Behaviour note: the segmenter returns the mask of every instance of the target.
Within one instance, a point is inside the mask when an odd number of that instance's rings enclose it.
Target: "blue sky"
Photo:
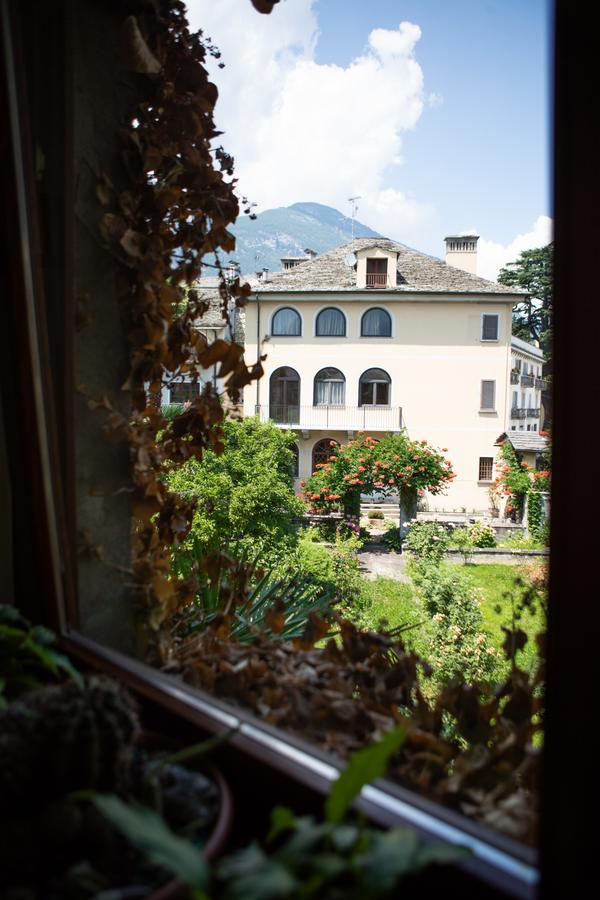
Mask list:
[[[316,4],[320,33],[316,48],[316,62],[346,65],[364,50],[366,36],[373,27],[394,29],[400,18],[418,24],[422,32],[416,55],[423,70],[426,92],[441,96],[441,104],[425,109],[417,127],[404,136],[404,169],[397,179],[419,197],[436,202],[446,222],[460,215],[455,228],[475,227],[505,244],[520,230],[526,230],[539,214],[551,215],[550,178],[550,48],[551,4],[545,0],[472,0],[468,2],[444,2],[440,0],[371,0],[367,2],[321,0]]]
[[[549,182],[550,34],[550,0],[473,0],[461,3],[424,0],[283,0],[270,16],[259,16],[247,0],[187,0],[191,25],[202,28],[221,48],[227,68],[212,73],[221,93],[216,113],[225,146],[234,154],[240,190],[258,203],[258,210],[304,201],[322,202],[349,213],[348,196],[360,194],[358,218],[386,235],[438,256],[444,255],[443,238],[449,232],[476,229],[481,236],[479,258],[481,275],[494,278],[499,266],[515,258],[521,250],[548,242],[551,232]]]

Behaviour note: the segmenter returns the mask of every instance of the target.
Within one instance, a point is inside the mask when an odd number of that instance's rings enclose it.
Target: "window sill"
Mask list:
[[[210,733],[236,728],[228,743],[232,751],[240,754],[240,766],[246,757],[321,795],[326,795],[339,774],[340,766],[335,758],[291,735],[266,725],[244,711],[215,699],[167,674],[98,644],[74,631],[61,638],[61,647],[82,665],[109,674],[150,703]],[[382,779],[364,788],[355,806],[373,822],[383,827],[412,827],[426,839],[439,840],[469,848],[473,854],[470,859],[457,867],[467,875],[499,890],[500,896],[534,900],[539,877],[534,850],[394,783]]]
[[[498,411],[494,409],[479,409],[478,413],[481,415],[496,416],[498,415]]]

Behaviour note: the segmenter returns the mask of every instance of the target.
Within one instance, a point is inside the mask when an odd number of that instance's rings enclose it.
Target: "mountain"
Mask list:
[[[300,202],[288,206],[263,211],[253,221],[248,217],[240,217],[231,230],[235,233],[237,244],[235,253],[229,258],[240,263],[242,273],[247,275],[267,267],[271,272],[282,270],[280,257],[288,255],[304,255],[304,249],[309,248],[319,253],[332,249],[352,239],[352,220],[335,209],[318,203]],[[354,237],[383,237],[367,226],[354,220]]]

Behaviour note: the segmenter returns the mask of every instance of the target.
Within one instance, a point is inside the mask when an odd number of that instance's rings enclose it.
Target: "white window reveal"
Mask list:
[[[495,313],[483,313],[481,317],[481,341],[498,341],[499,337],[499,314]]]
[[[481,383],[480,408],[481,411],[495,411],[495,390],[496,384],[495,380],[482,380]]]

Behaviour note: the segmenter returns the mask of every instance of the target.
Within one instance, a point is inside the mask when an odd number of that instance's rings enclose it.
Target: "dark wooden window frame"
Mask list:
[[[211,733],[237,721],[241,727],[232,742],[242,757],[252,757],[291,780],[323,794],[337,773],[336,762],[288,735],[273,731],[263,724],[124,655],[86,639],[77,630],[74,549],[77,545],[72,514],[73,458],[68,439],[73,427],[69,389],[70,338],[76,301],[66,289],[72,250],[69,231],[70,179],[55,194],[56,245],[52,249],[57,266],[54,280],[40,263],[34,161],[23,73],[28,49],[14,40],[17,3],[0,0],[3,64],[0,76],[0,137],[7,162],[0,171],[4,204],[1,221],[2,290],[12,298],[4,323],[10,325],[11,341],[1,361],[2,399],[9,470],[13,486],[11,505],[13,537],[29,534],[28,572],[16,549],[12,557],[15,591],[24,611],[60,631],[64,648],[81,662],[115,675],[148,701]],[[578,732],[566,746],[566,725],[589,722],[595,657],[597,604],[592,603],[596,591],[594,510],[582,508],[570,480],[580,464],[579,423],[586,420],[580,385],[598,382],[595,356],[581,352],[581,320],[594,334],[593,322],[600,326],[600,314],[594,293],[589,290],[589,272],[598,240],[587,215],[594,197],[600,198],[594,116],[597,82],[593,29],[582,29],[578,14],[563,0],[557,0],[555,15],[555,311],[553,439],[554,460],[547,693],[548,697],[540,844],[540,898],[586,896],[596,868],[594,834],[587,817],[596,813],[589,792],[596,776],[595,760]],[[359,804],[374,821],[386,824],[405,822],[430,835],[471,841],[475,857],[462,868],[487,885],[485,896],[534,896],[535,857],[522,846],[383,780],[364,791]],[[60,124],[60,141],[68,146],[70,135],[65,99],[69,90],[68,59],[73,40],[68,31],[70,3],[57,2],[45,16],[46,42],[39,65],[52,73],[53,95],[46,114]],[[17,363],[27,376],[20,379],[17,398],[11,400]],[[577,691],[565,673],[566,660],[579,680]],[[61,155],[56,141],[51,152]],[[567,590],[570,602],[561,602]]]

